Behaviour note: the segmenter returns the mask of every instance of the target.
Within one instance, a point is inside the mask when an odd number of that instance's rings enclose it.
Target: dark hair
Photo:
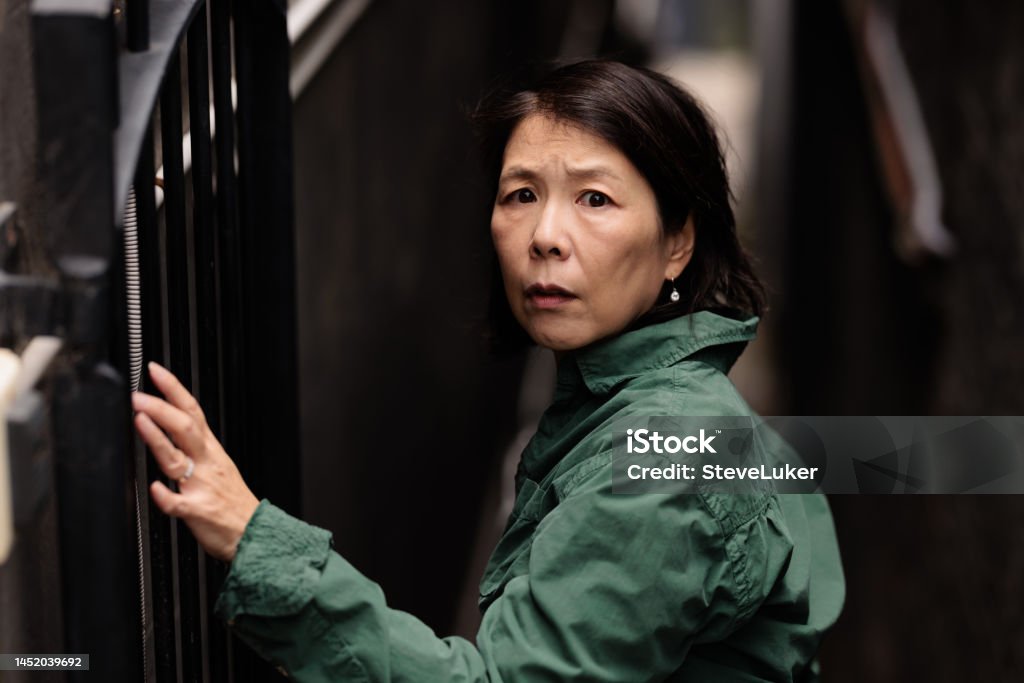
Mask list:
[[[750,259],[738,241],[724,156],[709,116],[691,94],[670,79],[654,71],[605,60],[590,60],[557,67],[522,87],[505,85],[485,96],[470,115],[478,136],[492,190],[496,193],[505,147],[516,125],[529,114],[546,114],[599,136],[621,150],[650,184],[656,197],[663,230],[669,233],[682,230],[688,218],[693,220],[695,232],[694,254],[675,284],[682,296],[676,304],[667,302],[667,286],[655,308],[636,322],[639,326],[701,310],[716,309],[736,315],[762,315],[765,307],[764,289],[753,270]],[[499,346],[511,337],[526,338],[516,324],[505,300],[498,272],[491,319]]]

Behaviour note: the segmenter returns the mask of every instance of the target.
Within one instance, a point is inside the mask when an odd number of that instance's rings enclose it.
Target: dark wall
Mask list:
[[[960,245],[936,288],[942,309],[943,329],[935,373],[940,380],[930,403],[937,413],[962,414],[978,410],[991,414],[1024,414],[1024,172],[1024,43],[1018,38],[1024,23],[1024,4],[1010,0],[990,0],[982,4],[960,0],[943,2],[940,13],[923,0],[908,0],[899,4],[899,29],[910,71],[920,92],[924,117],[933,141],[945,192],[945,218]]]
[[[448,631],[470,553],[486,477],[514,427],[520,361],[492,359],[481,341],[492,273],[489,222],[491,196],[479,174],[463,109],[480,95],[481,88],[508,65],[554,54],[560,41],[566,3],[518,2],[515,7],[474,0],[428,3],[403,0],[375,0],[295,105],[295,142],[301,405],[305,518],[335,532],[337,548],[363,572],[381,583],[392,606],[413,612],[441,632]]]
[[[1024,110],[1024,49],[1015,34],[1024,23],[1024,6],[1010,1],[979,3],[955,0],[937,4],[914,0],[900,3],[897,28],[937,160],[944,193],[943,218],[959,245],[953,258],[911,265],[898,258],[895,248],[895,216],[883,183],[849,25],[840,2],[796,3],[795,21],[790,222],[786,229],[786,293],[780,314],[785,342],[782,346],[792,414],[1024,415],[1024,136],[1019,114]],[[824,670],[831,681],[900,681],[1019,680],[1024,672],[1024,501],[1018,496],[832,497],[848,585],[847,607],[823,651]]]

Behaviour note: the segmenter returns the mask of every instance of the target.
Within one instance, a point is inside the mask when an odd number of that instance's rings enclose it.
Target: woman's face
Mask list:
[[[517,320],[539,345],[558,351],[574,350],[619,332],[654,305],[664,280],[678,277],[691,256],[694,236],[691,222],[670,236],[663,235],[654,191],[624,154],[605,140],[575,126],[539,113],[524,118],[513,132],[505,149],[498,193],[492,215],[491,232],[502,270],[507,298]]]

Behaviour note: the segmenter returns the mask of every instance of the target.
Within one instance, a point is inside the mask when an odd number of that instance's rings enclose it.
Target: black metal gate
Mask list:
[[[295,340],[292,166],[287,9],[285,0],[125,0],[35,0],[31,10],[42,205],[40,228],[3,251],[3,344],[19,350],[40,334],[59,338],[62,347],[38,385],[22,393],[35,397],[21,421],[11,427],[37,456],[53,455],[60,572],[59,608],[65,651],[90,654],[90,672],[69,674],[69,680],[248,681],[280,677],[233,639],[211,611],[226,567],[202,554],[185,526],[166,517],[149,503],[148,484],[161,474],[130,428],[129,391],[148,387],[143,364],[152,359],[170,368],[195,394],[255,493],[300,513]]]

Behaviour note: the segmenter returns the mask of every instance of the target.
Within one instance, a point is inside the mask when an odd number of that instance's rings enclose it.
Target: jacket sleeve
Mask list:
[[[681,665],[691,644],[700,636],[723,637],[751,607],[755,592],[742,567],[698,495],[615,495],[599,476],[588,478],[537,524],[530,550],[527,572],[511,578],[486,610],[475,643],[459,637],[441,638],[411,614],[389,608],[381,589],[331,549],[330,533],[304,523],[263,500],[248,526],[217,603],[217,612],[255,650],[299,681],[414,681],[418,683],[488,681],[635,681],[661,679]],[[751,538],[763,532],[752,519]]]

